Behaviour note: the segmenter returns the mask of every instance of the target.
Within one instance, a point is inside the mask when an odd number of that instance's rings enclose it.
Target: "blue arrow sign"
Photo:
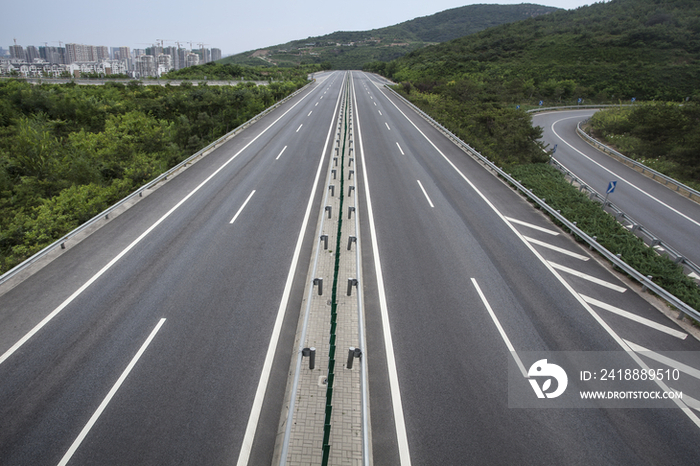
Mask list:
[[[606,192],[608,194],[613,193],[615,189],[617,181],[610,181]]]
[[[542,106],[543,105],[543,101],[540,101],[539,104],[539,106]]]
[[[553,154],[556,153],[557,148],[557,144],[555,144],[552,152]]]

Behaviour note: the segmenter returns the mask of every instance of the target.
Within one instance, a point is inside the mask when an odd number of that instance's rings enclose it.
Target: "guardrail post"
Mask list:
[[[352,191],[356,188],[354,187],[356,186],[352,185],[348,187],[348,197],[351,196]]]
[[[324,234],[320,236],[320,240],[324,242],[324,250],[327,250],[328,248],[328,235],[326,234]]]
[[[322,295],[323,279],[324,278],[314,278],[313,281],[313,285],[318,285],[318,295]]]
[[[361,348],[349,347],[348,354],[348,356],[346,364],[346,368],[348,369],[352,369],[353,367],[353,363],[355,358],[357,358],[361,357],[362,353]]]
[[[350,236],[349,235],[348,240],[347,250],[351,250],[351,244],[357,240],[356,236]]]
[[[354,278],[348,278],[347,296],[351,296],[352,287],[358,285],[358,280]]]
[[[355,211],[356,210],[354,206],[349,206],[348,209],[348,219],[352,218],[351,217],[351,213]]]
[[[332,215],[332,206],[328,205],[326,206],[325,207],[325,211],[329,212],[328,213],[328,218],[330,219]]]
[[[331,197],[335,196],[334,195],[334,185],[329,185],[329,189],[331,192]]]
[[[302,356],[305,357],[309,357],[309,369],[312,370],[315,368],[315,359],[316,349],[315,347],[312,347],[308,348],[303,348],[302,351]]]

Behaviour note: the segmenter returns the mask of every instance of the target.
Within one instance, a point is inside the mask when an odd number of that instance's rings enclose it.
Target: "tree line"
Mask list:
[[[0,81],[0,273],[4,272],[97,214],[139,187],[304,85],[305,78],[293,81],[275,82],[265,86],[242,84],[235,86],[196,86],[186,83],[180,86],[141,86],[136,81],[129,84],[109,83],[102,86],[54,85],[50,84],[34,85],[18,80]]]
[[[594,136],[612,146],[624,154],[658,171],[694,187],[700,191],[700,105],[693,100],[683,104],[660,102],[650,102],[634,106],[597,112],[589,121]]]

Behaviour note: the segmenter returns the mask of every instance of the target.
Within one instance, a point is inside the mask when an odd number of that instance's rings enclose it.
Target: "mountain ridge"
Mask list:
[[[558,8],[526,3],[516,5],[498,5],[476,4],[449,9],[430,15],[419,17],[390,26],[364,31],[338,31],[320,36],[313,36],[277,45],[256,49],[230,56],[218,61],[221,65],[226,63],[253,65],[290,66],[326,63],[329,68],[342,69],[360,69],[368,61],[389,61],[430,44],[440,43],[477,32],[493,26],[517,21],[562,10]]]

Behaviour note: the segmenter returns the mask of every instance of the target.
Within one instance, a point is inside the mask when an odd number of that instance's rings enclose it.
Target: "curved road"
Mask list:
[[[587,184],[600,193],[605,194],[609,181],[618,180],[615,191],[609,196],[609,200],[660,238],[679,251],[696,264],[700,265],[700,205],[684,197],[599,151],[588,144],[576,134],[576,124],[592,115],[595,110],[574,110],[533,114],[533,124],[543,128],[543,141],[553,147],[556,143],[557,149],[554,157]]]

